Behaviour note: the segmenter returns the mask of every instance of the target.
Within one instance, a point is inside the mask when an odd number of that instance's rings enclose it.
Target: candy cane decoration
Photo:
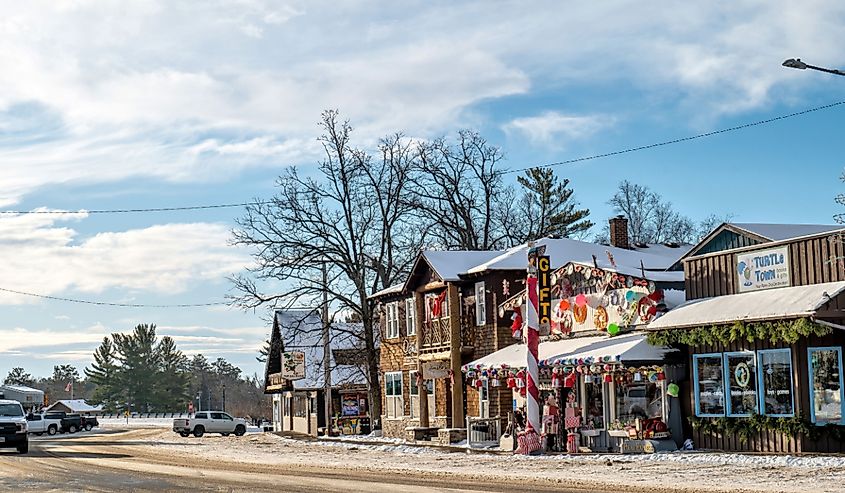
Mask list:
[[[538,385],[539,381],[538,358],[539,334],[538,297],[537,286],[537,278],[533,276],[528,276],[526,285],[528,300],[526,310],[526,316],[527,328],[526,332],[527,342],[527,360],[526,393],[527,432],[539,433],[541,429],[540,424],[539,390]]]

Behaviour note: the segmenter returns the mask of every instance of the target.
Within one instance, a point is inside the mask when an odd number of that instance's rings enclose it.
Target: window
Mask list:
[[[486,324],[486,310],[485,287],[485,282],[479,282],[475,284],[475,297],[476,319],[476,326],[482,326]]]
[[[596,383],[585,383],[584,386],[585,391],[584,394],[585,413],[587,428],[598,429],[605,429],[603,390],[603,383],[592,380]]]
[[[385,373],[385,390],[386,412],[388,418],[396,418],[404,415],[404,405],[402,391],[402,372]]]
[[[758,360],[759,388],[762,414],[779,417],[794,416],[794,405],[791,354],[790,349],[777,349],[773,350],[758,350]]]
[[[695,412],[696,416],[720,416],[725,414],[725,404],[723,370],[724,370],[722,354],[703,354],[693,356],[694,394],[696,407]]]
[[[293,405],[294,417],[298,417],[303,418],[308,417],[308,397],[304,395],[295,395],[294,398]]]
[[[273,419],[274,423],[279,423],[281,420],[281,410],[280,401],[274,399],[273,404]]]
[[[663,382],[654,383],[648,382],[636,383],[615,384],[615,418],[623,424],[633,423],[638,418],[642,419],[651,418],[664,418]]]
[[[812,421],[818,425],[823,425],[831,423],[841,423],[843,414],[842,403],[843,403],[842,394],[843,384],[841,347],[827,347],[825,348],[809,348],[809,367],[811,417]]]
[[[449,302],[447,292],[445,290],[440,293],[430,293],[425,295],[426,319],[429,321],[442,318],[448,318],[449,314]]]
[[[489,388],[487,379],[482,379],[482,386],[478,389],[479,397],[479,417],[484,418],[489,418]]]
[[[758,403],[756,369],[756,360],[754,352],[737,352],[735,353],[725,353],[724,357],[725,363],[725,378],[728,383],[727,416],[749,416],[758,412]]]
[[[398,304],[399,303],[394,302],[386,304],[386,334],[385,336],[387,339],[399,337],[399,327]]]
[[[222,413],[210,413],[211,419],[216,420],[223,420],[225,419]]]
[[[288,396],[284,397],[284,416],[288,417],[292,415],[291,409],[292,407],[292,397]]]
[[[409,373],[410,402],[411,401],[410,415],[415,418],[419,418],[419,390],[417,382],[417,371],[413,371]],[[428,379],[424,381],[425,387],[426,385],[429,417],[432,418],[435,416],[435,404],[434,381],[433,379]]]
[[[410,298],[405,300],[405,308],[406,328],[408,336],[412,336],[416,334],[416,317],[415,302],[414,298]]]
[[[208,419],[207,414],[205,413],[196,413],[195,415],[195,419]]]

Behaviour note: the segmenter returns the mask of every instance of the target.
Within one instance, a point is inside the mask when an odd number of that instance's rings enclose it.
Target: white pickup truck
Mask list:
[[[245,420],[240,418],[234,418],[230,415],[224,412],[218,411],[201,411],[195,413],[193,417],[185,418],[178,418],[173,420],[173,431],[178,433],[183,437],[187,437],[192,434],[196,437],[201,437],[206,433],[219,433],[223,436],[228,436],[233,433],[237,436],[241,436],[245,434],[247,429],[247,424]]]
[[[28,446],[27,423],[21,404],[17,401],[0,399],[0,448],[16,448],[19,453],[24,454],[28,453]]]
[[[29,433],[39,435],[46,433],[51,436],[54,435],[62,430],[62,419],[61,415],[46,413],[48,414],[36,414],[30,413],[26,418]]]

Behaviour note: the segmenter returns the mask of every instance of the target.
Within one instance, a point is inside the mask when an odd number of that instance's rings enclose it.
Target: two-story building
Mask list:
[[[845,231],[840,225],[722,224],[694,247],[683,259],[688,302],[649,324],[650,340],[657,344],[670,344],[685,352],[689,371],[680,386],[683,406],[690,423],[686,431],[698,448],[736,451],[794,453],[845,451],[845,385],[843,381],[843,351],[845,347]]]

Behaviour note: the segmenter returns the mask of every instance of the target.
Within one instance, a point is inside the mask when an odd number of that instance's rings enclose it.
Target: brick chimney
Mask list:
[[[622,215],[610,218],[609,223],[610,229],[609,234],[610,238],[609,239],[611,246],[627,249],[630,249],[628,231],[628,219]]]

